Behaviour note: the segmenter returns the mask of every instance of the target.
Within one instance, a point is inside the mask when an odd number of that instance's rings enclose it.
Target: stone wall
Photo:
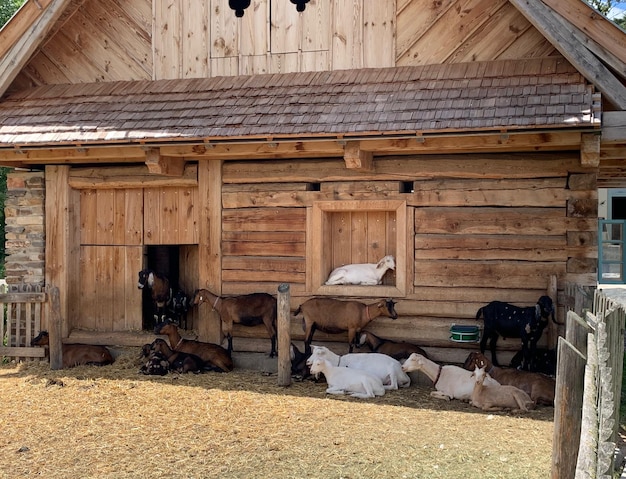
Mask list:
[[[45,177],[44,172],[37,172],[14,170],[7,175],[7,195],[5,203],[6,231],[6,258],[5,262],[6,278],[8,286],[21,284],[44,285],[45,279]]]

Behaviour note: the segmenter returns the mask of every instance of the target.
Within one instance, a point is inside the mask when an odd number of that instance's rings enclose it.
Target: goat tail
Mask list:
[[[476,320],[479,320],[481,316],[482,314],[483,316],[483,311],[484,307],[480,307],[482,308],[479,308],[476,314]]]

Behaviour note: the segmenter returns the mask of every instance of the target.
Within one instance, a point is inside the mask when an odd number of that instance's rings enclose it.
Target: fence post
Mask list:
[[[61,332],[62,324],[59,287],[50,287],[49,295],[50,293],[51,309],[50,307],[51,314],[49,328],[49,346],[50,366],[51,370],[55,370],[62,369],[63,365],[62,346],[62,334]]]
[[[291,370],[290,347],[291,342],[290,331],[290,287],[288,283],[283,283],[278,286],[277,307],[277,325],[278,347],[278,386],[289,386],[291,383]]]
[[[585,358],[575,347],[562,337],[558,337],[558,354],[556,387],[554,405],[555,410],[554,415],[553,450],[551,479],[572,479],[575,475],[576,461],[580,437],[581,415]],[[568,316],[576,313],[568,312]]]

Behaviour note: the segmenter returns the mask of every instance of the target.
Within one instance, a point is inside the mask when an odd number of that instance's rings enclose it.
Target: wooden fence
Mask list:
[[[44,348],[30,346],[31,341],[40,330],[42,317],[45,313],[47,297],[41,286],[33,285],[12,285],[7,289],[0,290],[0,336],[2,340],[0,344],[0,357],[14,358],[18,360],[26,358],[42,358],[45,354]]]
[[[626,313],[624,307],[608,298],[600,291],[595,291],[592,311],[582,311],[582,318],[575,310],[567,313],[565,338],[559,337],[554,429],[552,479],[586,478],[608,479],[613,477],[615,448],[619,430],[619,417],[624,351],[624,332]]]

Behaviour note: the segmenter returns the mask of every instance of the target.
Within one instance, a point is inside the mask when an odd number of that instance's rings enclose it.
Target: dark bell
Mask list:
[[[302,12],[305,10],[306,4],[310,1],[308,0],[290,0],[291,2],[292,3],[296,5],[296,9],[298,12]]]
[[[249,0],[229,0],[229,7],[235,11],[236,18],[237,17],[243,17],[244,13],[244,10],[250,6],[251,1]]]

